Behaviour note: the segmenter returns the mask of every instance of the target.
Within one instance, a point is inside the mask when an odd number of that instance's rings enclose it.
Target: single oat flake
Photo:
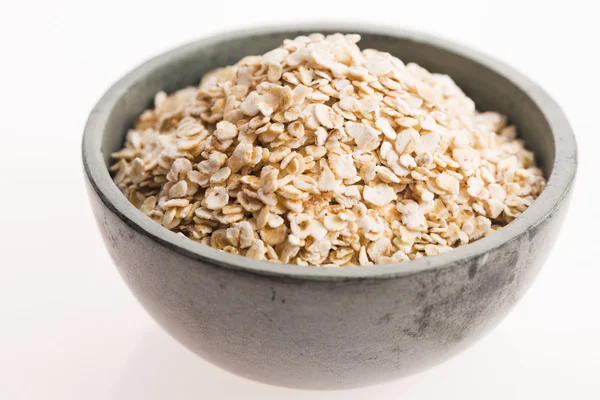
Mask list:
[[[198,87],[188,87],[169,95],[161,91],[155,97],[154,108],[141,113],[134,128],[128,132],[125,147],[114,155],[114,181],[134,206],[159,224],[188,238],[232,254],[299,265],[326,266],[369,265],[404,261],[445,252],[493,233],[525,211],[543,189],[546,182],[531,153],[504,116],[494,112],[477,112],[474,104],[447,75],[433,74],[414,63],[405,63],[385,52],[358,49],[359,35],[315,34],[284,41],[282,46],[263,55],[245,57],[236,64],[207,73]]]

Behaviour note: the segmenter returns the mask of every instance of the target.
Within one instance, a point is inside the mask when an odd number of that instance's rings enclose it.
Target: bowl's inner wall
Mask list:
[[[508,116],[517,127],[528,148],[534,152],[546,178],[550,176],[555,155],[554,142],[549,125],[541,111],[525,92],[507,79],[477,62],[433,45],[408,39],[362,32],[352,32],[361,34],[362,38],[358,45],[363,49],[372,48],[391,53],[406,63],[415,62],[432,72],[448,74],[475,102],[477,109],[497,111]],[[189,85],[197,85],[204,74],[215,68],[233,64],[246,55],[262,54],[280,45],[284,39],[311,33],[306,31],[286,31],[235,38],[222,41],[206,41],[206,46],[188,46],[192,51],[175,51],[170,58],[150,61],[153,67],[144,68],[142,74],[137,76],[131,87],[119,98],[107,121],[102,142],[102,152],[107,166],[111,163],[110,154],[121,148],[126,131],[132,127],[137,117],[146,109],[151,107],[155,93],[162,90],[169,93]],[[326,34],[332,31],[320,31]]]

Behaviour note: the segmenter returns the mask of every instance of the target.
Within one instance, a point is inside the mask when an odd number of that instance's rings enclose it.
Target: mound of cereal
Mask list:
[[[155,97],[155,108],[144,112],[128,135],[124,148],[115,154],[114,181],[131,202],[154,221],[191,239],[232,254],[285,263],[320,266],[366,265],[405,261],[446,251],[493,233],[524,211],[541,192],[545,184],[544,176],[505,117],[495,112],[477,112],[474,104],[447,75],[433,74],[415,64],[406,64],[389,54],[370,49],[361,51],[358,47],[359,35],[311,35],[284,41],[283,45],[261,56],[247,56],[236,64],[207,73],[198,87],[187,87],[170,95],[160,92]]]

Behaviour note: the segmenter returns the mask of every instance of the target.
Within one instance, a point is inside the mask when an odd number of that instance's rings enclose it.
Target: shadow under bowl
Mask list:
[[[83,159],[91,203],[107,248],[124,280],[149,313],[176,339],[202,357],[223,368],[248,378],[280,386],[315,389],[334,389],[358,387],[391,380],[436,365],[474,342],[501,320],[531,284],[552,247],[563,220],[576,171],[576,144],[567,120],[555,102],[535,84],[506,65],[468,49],[426,35],[389,28],[320,25],[298,27],[275,27],[226,33],[192,43],[160,55],[130,72],[107,91],[90,115],[83,138]],[[373,48],[391,53],[405,62],[415,62],[431,71],[449,74],[481,110],[496,110],[510,117],[548,178],[548,186],[527,211],[510,224],[490,236],[447,253],[404,263],[367,267],[319,268],[276,264],[230,255],[183,238],[150,220],[128,202],[113,183],[108,170],[111,152],[121,148],[125,134],[141,112],[151,106],[154,93],[197,84],[204,73],[220,66],[232,64],[248,54],[261,54],[277,46],[285,39],[312,32],[333,33],[360,33],[360,48]]]

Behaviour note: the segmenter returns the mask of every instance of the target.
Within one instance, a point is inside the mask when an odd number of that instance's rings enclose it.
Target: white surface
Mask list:
[[[555,6],[551,2],[501,1],[487,2],[430,1],[396,2],[370,1],[361,6],[343,7],[335,2],[316,1],[235,3],[170,0],[152,5],[143,1],[10,2],[0,0],[0,179],[0,272],[0,399],[144,399],[441,399],[600,399],[600,299],[598,178],[600,151],[598,123],[600,85],[597,11],[590,8],[588,1],[573,1]],[[260,23],[308,20],[350,20],[392,24],[435,33],[474,47],[513,65],[545,87],[565,109],[579,140],[580,168],[571,210],[559,239],[535,285],[500,327],[472,348],[448,362],[426,372],[389,384],[347,392],[323,393],[286,390],[244,380],[217,369],[186,350],[160,330],[129,293],[105,251],[88,206],[80,163],[80,138],[87,114],[106,88],[121,75],[150,56],[184,42],[219,31]]]

